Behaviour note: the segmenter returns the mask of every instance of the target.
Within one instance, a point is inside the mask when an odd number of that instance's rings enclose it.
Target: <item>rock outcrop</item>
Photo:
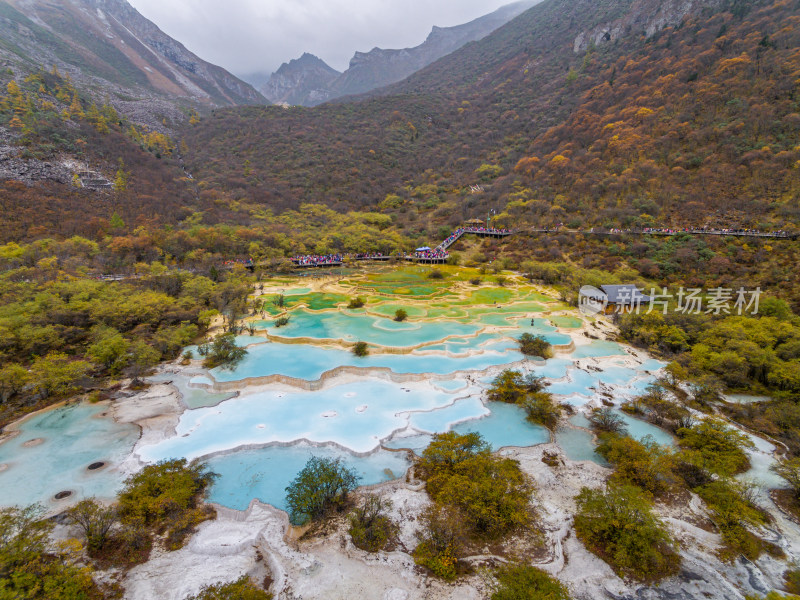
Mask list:
[[[0,5],[0,64],[19,75],[55,67],[63,74],[68,74],[79,88],[93,95],[98,102],[110,101],[122,112],[132,104],[155,105],[148,113],[170,118],[180,116],[179,103],[193,102],[199,105],[218,106],[267,103],[254,88],[223,69],[199,58],[144,17],[125,0],[4,0]],[[163,103],[170,104],[165,114]]]
[[[261,88],[261,93],[273,104],[312,105],[318,103],[328,95],[327,89],[341,74],[316,56],[305,52],[299,59],[294,59],[282,65]]]

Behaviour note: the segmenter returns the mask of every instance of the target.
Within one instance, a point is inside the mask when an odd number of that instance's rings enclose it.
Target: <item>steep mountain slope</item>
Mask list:
[[[360,102],[289,111],[262,109],[223,111],[187,132],[193,168],[206,185],[282,209],[312,200],[336,207],[378,207],[404,220],[433,211],[426,219],[436,224],[457,222],[464,212],[507,207],[510,221],[614,226],[652,222],[674,225],[702,225],[723,219],[738,225],[800,223],[797,204],[786,201],[798,190],[791,168],[800,157],[796,144],[798,53],[796,0],[747,2],[711,0],[550,0],[533,8],[483,40],[461,49],[373,98]],[[468,187],[481,182],[485,193],[472,195]],[[253,164],[243,178],[240,164],[247,159]],[[725,213],[733,205],[741,212]]]
[[[578,0],[567,2],[550,0],[532,8],[482,40],[440,60],[397,84],[375,92],[382,94],[412,93],[420,91],[427,93],[461,93],[464,88],[475,87],[485,89],[511,78],[513,83],[524,74],[529,82],[543,79],[540,68],[559,64],[564,68],[575,57],[589,50],[618,47],[620,42],[630,43],[636,40],[647,40],[663,28],[679,26],[687,16],[698,16],[725,10],[738,14],[761,3],[742,0]]]
[[[309,106],[324,100],[328,93],[326,89],[341,73],[332,68],[319,58],[309,53],[305,53],[298,59],[294,59],[280,67],[260,89],[261,93],[272,103]]]
[[[272,102],[286,102],[297,105],[314,106],[335,98],[367,92],[400,81],[440,58],[457,50],[470,42],[483,38],[541,0],[522,0],[502,7],[494,12],[462,25],[444,28],[434,27],[425,42],[416,47],[404,49],[387,49],[375,48],[366,53],[356,52],[345,73],[338,73],[323,63],[310,60],[308,54],[281,67],[259,91]]]
[[[379,88],[404,79],[413,73],[432,63],[438,59],[455,51],[472,41],[479,40],[533,6],[537,0],[528,0],[504,6],[492,13],[462,25],[446,28],[434,27],[424,43],[414,48],[396,50],[375,48],[367,53],[357,52],[351,60],[349,68],[331,85],[330,98],[356,94]]]
[[[48,70],[54,65],[63,73],[69,74],[74,81],[100,98],[108,96],[123,110],[136,111],[133,100],[156,99],[193,102],[215,106],[264,103],[264,98],[253,88],[221,68],[203,61],[142,16],[124,0],[1,0],[0,5],[0,60],[17,72],[32,73],[42,68]]]

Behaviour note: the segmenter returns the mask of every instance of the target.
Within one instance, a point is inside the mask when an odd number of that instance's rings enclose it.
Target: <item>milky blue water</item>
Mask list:
[[[165,383],[169,382],[179,391],[183,403],[190,409],[213,406],[217,405],[231,398],[235,397],[236,393],[215,393],[207,391],[205,388],[192,386],[192,384],[207,385],[212,385],[213,381],[207,377],[194,377],[183,374],[166,373],[159,373],[148,378],[147,381],[154,383]]]
[[[777,462],[773,455],[775,450],[775,446],[769,442],[753,434],[745,432],[755,445],[755,449],[748,449],[747,452],[749,456],[751,464],[751,468],[743,474],[737,476],[737,479],[752,482],[766,490],[780,488],[786,488],[789,484],[770,469]]]
[[[461,379],[454,379],[447,381],[432,381],[434,386],[445,391],[453,392],[465,389],[468,384],[465,380]]]
[[[615,411],[625,422],[628,431],[628,435],[640,441],[649,435],[654,441],[660,445],[671,445],[675,444],[674,438],[665,430],[645,421],[633,417],[622,411]]]
[[[606,466],[608,463],[599,455],[595,451],[595,445],[592,434],[582,430],[563,427],[557,430],[555,437],[556,441],[563,451],[567,458],[573,461],[591,461]]]
[[[602,457],[595,452],[596,447],[593,436],[590,432],[579,429],[563,427],[556,432],[556,441],[570,460],[577,461],[589,460],[604,466],[609,465]],[[649,435],[659,445],[672,445],[676,442],[669,433],[649,423],[632,417],[621,411],[613,411],[624,419],[628,435],[640,441]],[[569,419],[570,423],[576,427],[591,428],[591,423],[583,414],[579,413]]]
[[[304,391],[294,392],[268,391],[246,394],[215,407],[198,409],[184,412],[176,428],[176,435],[155,445],[147,446],[140,450],[140,458],[147,462],[179,457],[196,458],[240,447],[292,442],[301,439],[316,443],[335,443],[360,453],[368,452],[378,447],[380,440],[387,438],[394,432],[427,415],[453,414],[453,421],[483,415],[485,410],[478,399],[457,401],[452,409],[445,409],[419,415],[414,411],[429,411],[452,404],[456,398],[451,394],[426,385],[404,386],[377,379],[364,380],[311,392]]]
[[[279,374],[290,377],[311,381],[318,380],[323,373],[341,366],[350,366],[368,368],[384,367],[398,373],[423,373],[446,374],[461,371],[484,370],[490,367],[520,361],[527,358],[514,349],[504,352],[489,351],[473,356],[454,358],[442,355],[400,354],[372,354],[363,358],[355,357],[350,351],[297,344],[281,344],[274,343],[254,346],[234,370],[217,369],[211,371],[217,381],[228,382]]]
[[[39,502],[49,505],[58,504],[52,497],[59,492],[69,490],[74,492],[70,500],[91,497],[112,498],[121,487],[124,477],[114,469],[128,456],[139,436],[139,430],[137,426],[116,424],[111,417],[99,417],[108,407],[102,404],[75,403],[68,406],[44,412],[25,421],[19,428],[22,433],[0,445],[0,464],[8,465],[8,469],[0,472],[0,506],[21,506]],[[86,470],[90,464],[101,461],[108,463],[105,468],[94,471]],[[27,448],[24,443],[42,437],[43,443]]]
[[[553,359],[548,359],[544,365],[536,365],[529,369],[531,371],[536,375],[540,377],[544,377],[548,379],[559,379],[565,377],[569,366],[573,364],[572,360],[555,358]]]
[[[473,335],[479,331],[480,326],[452,321],[428,322],[424,323],[411,321],[397,322],[390,318],[385,318],[362,314],[348,314],[337,311],[315,313],[304,310],[292,312],[289,324],[279,328],[273,326],[271,321],[259,322],[258,327],[266,327],[270,334],[287,338],[306,337],[321,339],[341,340],[349,342],[364,341],[385,346],[408,347],[444,339],[450,336]]]
[[[549,432],[543,427],[526,422],[524,411],[517,406],[499,403],[489,403],[490,414],[485,417],[460,423],[450,429],[460,434],[477,432],[496,450],[507,446],[526,447],[549,442],[550,438]],[[396,437],[383,444],[386,448],[406,448],[412,450],[419,455],[429,444],[432,438],[431,434],[421,434],[402,437]]]
[[[593,340],[590,344],[579,346],[576,349],[571,355],[574,358],[603,357],[626,354],[622,345],[615,342],[604,340]]]
[[[598,375],[574,368],[569,370],[568,380],[562,381],[557,381],[548,386],[547,391],[553,394],[567,396],[581,395],[589,397],[594,393],[594,389],[598,386],[599,382]]]
[[[652,376],[640,379],[632,383],[629,387],[633,395],[642,395],[646,393],[650,385],[656,381],[656,377]]]
[[[551,437],[547,428],[527,422],[524,410],[515,405],[493,402],[488,405],[491,412],[488,416],[475,420],[467,421],[456,425],[451,429],[460,434],[475,432],[480,433],[484,440],[488,442],[495,451],[506,446],[526,447],[549,442]]]
[[[489,410],[484,406],[479,397],[474,396],[459,400],[450,406],[430,412],[413,414],[410,419],[410,426],[417,430],[430,433],[439,433],[447,431],[458,422],[489,414]]]
[[[651,372],[660,370],[662,368],[666,367],[668,363],[655,359],[648,359],[643,362],[637,369],[641,371],[649,371]]]
[[[518,348],[518,341],[508,338],[504,339],[504,334],[492,333],[486,333],[473,337],[459,338],[455,338],[439,344],[427,345],[417,349],[421,352],[429,352],[433,351],[444,352],[449,352],[455,354],[465,354],[472,351],[490,349],[501,351]]]
[[[214,457],[207,461],[210,470],[223,475],[213,485],[210,491],[209,500],[237,510],[245,510],[254,498],[283,510],[287,509],[285,489],[303,468],[311,456],[340,458],[346,467],[355,469],[361,478],[360,485],[371,485],[402,477],[410,465],[404,452],[379,451],[366,457],[357,457],[344,451],[328,447],[313,447],[306,444],[299,444],[287,447],[272,447],[237,452],[233,454]]]
[[[526,307],[508,305],[468,311],[451,310],[475,322],[452,321],[422,322],[411,320],[400,323],[361,311],[294,311],[287,326],[276,330],[269,319],[261,324],[272,334],[292,338],[305,337],[370,343],[400,348],[430,344],[408,354],[381,354],[376,351],[361,359],[346,350],[302,344],[271,343],[263,336],[237,335],[236,344],[249,347],[247,357],[233,370],[214,369],[210,375],[162,373],[150,379],[154,382],[172,381],[189,410],[183,413],[172,438],[137,450],[145,463],[176,457],[207,458],[212,469],[222,475],[212,488],[210,500],[243,510],[254,497],[283,509],[286,487],[312,455],[339,457],[363,476],[362,484],[373,484],[403,475],[409,465],[405,454],[377,450],[381,442],[399,431],[420,433],[385,443],[389,447],[409,447],[420,453],[430,442],[431,434],[449,430],[480,433],[495,450],[507,446],[529,446],[549,442],[549,431],[526,421],[524,411],[515,405],[482,402],[480,391],[461,376],[451,380],[401,384],[369,377],[312,392],[264,390],[242,394],[212,393],[206,390],[216,382],[236,382],[275,374],[313,382],[337,367],[385,368],[399,374],[449,375],[520,363],[514,367],[551,379],[569,379],[554,383],[548,391],[566,396],[568,402],[583,404],[601,381],[639,391],[653,378],[633,380],[642,373],[660,368],[664,364],[651,359],[634,371],[619,364],[600,373],[575,369],[571,359],[529,360],[519,352],[516,339],[523,331],[543,336],[554,345],[567,345],[571,340],[545,319],[525,317]],[[93,418],[104,409],[98,405],[78,405],[45,413],[25,423],[23,436],[0,445],[0,464],[8,463],[8,469],[0,474],[0,504],[28,503],[48,498],[60,490],[71,489],[78,495],[113,496],[123,480],[112,468],[90,473],[84,468],[96,460],[116,464],[132,451],[139,429],[116,425],[109,419]],[[594,452],[590,433],[563,428],[555,436],[570,459],[603,461]],[[621,345],[596,341],[575,351],[573,358],[625,355]],[[662,443],[672,443],[669,435],[646,423],[625,417],[633,436],[652,434]],[[20,444],[35,437],[46,438],[42,445],[24,449]],[[503,326],[502,332],[477,334],[485,326]],[[309,293],[308,287],[286,291],[287,296]],[[423,316],[427,309],[411,307],[410,316]],[[387,305],[380,310],[391,317],[394,307]],[[531,303],[530,313],[543,307]]]
[[[613,410],[614,413],[622,418],[625,424],[627,434],[640,441],[649,435],[656,443],[662,445],[672,445],[676,442],[673,437],[667,431],[645,421],[631,416],[623,411],[617,410]],[[583,414],[579,413],[569,419],[570,423],[578,427],[590,429],[592,425]]]
[[[237,335],[239,336],[235,336],[235,342],[238,346],[243,347],[247,347],[253,344],[258,344],[267,343],[270,341],[264,336]]]

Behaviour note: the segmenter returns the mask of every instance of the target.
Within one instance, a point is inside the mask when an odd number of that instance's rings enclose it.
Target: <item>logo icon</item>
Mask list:
[[[608,306],[608,297],[606,293],[599,289],[593,286],[586,285],[581,288],[579,292],[579,309],[581,313],[587,316],[593,316],[604,312]]]

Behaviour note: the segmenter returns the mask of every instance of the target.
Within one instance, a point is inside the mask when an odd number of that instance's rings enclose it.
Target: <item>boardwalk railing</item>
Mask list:
[[[488,237],[503,237],[513,235],[514,232],[504,229],[465,227],[457,230],[449,237],[440,244],[436,249],[444,252],[464,235],[469,234]]]
[[[588,230],[572,229],[557,226],[545,228],[534,227],[518,230],[499,229],[480,227],[463,227],[456,230],[434,249],[410,254],[387,255],[382,253],[372,253],[318,256],[310,255],[290,259],[297,268],[340,267],[347,261],[387,261],[393,258],[426,264],[444,264],[449,257],[448,249],[466,234],[501,238],[523,233],[590,235],[605,236],[634,235],[673,236],[683,234],[728,237],[743,237],[788,240],[800,239],[800,233],[783,231],[765,232],[748,229],[680,229],[658,228],[626,229],[611,229],[593,228]],[[234,261],[228,261],[223,265],[228,268],[235,264],[241,264],[251,269],[255,266],[253,261],[241,259]],[[103,276],[107,280],[113,280],[124,276]]]
[[[773,232],[762,232],[754,230],[710,229],[611,229],[607,230],[599,229],[592,229],[588,231],[572,230],[562,230],[562,232],[575,233],[585,233],[593,235],[643,235],[666,236],[674,236],[683,234],[694,235],[703,235],[725,237],[743,237],[777,239],[787,239],[792,240],[800,237],[800,233],[794,233],[781,231]]]

